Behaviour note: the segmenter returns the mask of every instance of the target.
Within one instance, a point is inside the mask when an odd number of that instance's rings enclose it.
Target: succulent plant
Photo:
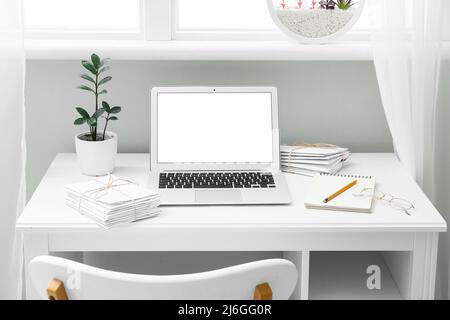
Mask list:
[[[347,10],[355,4],[352,0],[336,0],[336,5],[339,9],[343,10]]]
[[[335,9],[336,3],[334,0],[321,0],[319,3],[322,9],[333,10]]]

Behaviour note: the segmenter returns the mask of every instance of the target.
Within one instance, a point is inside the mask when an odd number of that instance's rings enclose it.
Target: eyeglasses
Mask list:
[[[393,195],[384,193],[373,188],[364,188],[358,193],[352,196],[359,197],[368,197],[372,198],[373,197],[378,200],[386,202],[390,205],[393,209],[402,211],[408,215],[411,215],[411,211],[415,209],[414,205],[406,199],[395,197]]]

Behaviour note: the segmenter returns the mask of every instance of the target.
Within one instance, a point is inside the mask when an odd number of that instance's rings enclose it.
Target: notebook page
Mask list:
[[[367,197],[355,197],[354,194],[359,194],[364,188],[375,188],[375,180],[369,177],[350,176],[330,175],[325,175],[322,174],[315,176],[311,187],[305,202],[305,207],[313,209],[323,209],[343,211],[366,212],[371,212],[373,198]],[[357,180],[357,184],[327,203],[324,203],[323,200],[345,186],[355,180]]]

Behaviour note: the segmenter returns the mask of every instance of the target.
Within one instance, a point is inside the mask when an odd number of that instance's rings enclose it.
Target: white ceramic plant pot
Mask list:
[[[276,0],[267,0],[268,9],[273,20],[280,30],[290,37],[302,43],[309,44],[322,44],[331,42],[345,35],[357,22],[361,16],[364,8],[365,0],[359,0],[353,1],[354,5],[350,9],[342,10],[336,7],[334,10],[318,9],[310,9],[308,1],[303,1],[304,5],[302,9],[298,9],[297,7],[289,6],[282,8],[279,5],[280,1]],[[319,1],[317,1],[317,7],[319,7]]]
[[[87,133],[76,134],[75,139],[76,151],[79,165],[83,174],[91,176],[102,176],[113,172],[117,150],[118,138],[117,134],[110,132],[106,132],[107,139],[103,141],[86,141],[79,138]]]

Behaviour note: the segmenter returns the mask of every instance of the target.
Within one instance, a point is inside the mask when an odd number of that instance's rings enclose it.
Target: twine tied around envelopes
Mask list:
[[[83,214],[81,210],[81,204],[82,200],[87,198],[88,196],[96,201],[108,193],[108,191],[114,188],[125,185],[132,184],[136,184],[132,181],[120,178],[114,179],[110,173],[108,176],[108,182],[105,184],[101,181],[97,180],[93,180],[101,184],[104,184],[104,186],[99,187],[82,193],[78,205],[78,213]],[[134,198],[123,192],[117,189],[114,190],[127,197],[131,200],[133,204],[134,214],[134,222],[137,218],[137,214],[136,205]],[[123,181],[125,183],[119,183]]]
[[[297,144],[292,144],[288,146],[291,147],[295,147],[289,151],[288,160],[288,165],[291,165],[292,157],[292,156],[294,152],[295,151],[306,148],[338,148],[338,146],[332,144],[320,143],[295,143]]]
[[[287,164],[287,166],[292,166],[293,154],[295,151],[306,148],[339,148],[339,146],[333,144],[321,143],[297,143],[295,144],[290,144],[289,147],[293,147],[289,152]],[[344,163],[347,158],[343,158],[341,161],[342,165],[341,170],[344,165]]]

